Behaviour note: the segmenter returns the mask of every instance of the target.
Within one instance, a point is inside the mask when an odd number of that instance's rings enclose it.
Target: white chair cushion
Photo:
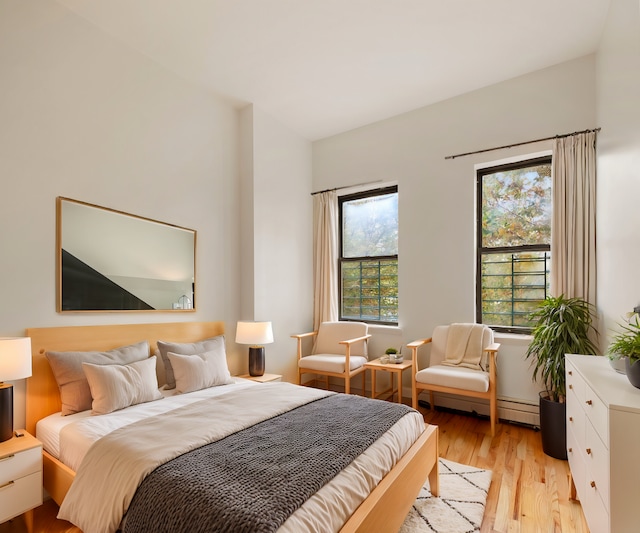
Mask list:
[[[345,373],[345,356],[329,354],[317,354],[303,357],[299,360],[298,365],[302,369],[336,373]],[[366,357],[360,356],[350,356],[350,370],[352,371],[361,367],[367,362]]]
[[[428,384],[474,391],[479,392],[487,392],[489,388],[489,374],[485,372],[470,369],[462,367],[454,367],[442,365],[437,365],[421,370],[416,373],[416,381],[419,383]]]
[[[345,355],[347,346],[339,344],[342,341],[360,337],[367,335],[368,327],[366,323],[358,322],[323,322],[319,327],[313,354],[336,354]],[[351,347],[350,355],[367,356],[367,343],[363,341],[353,344]]]

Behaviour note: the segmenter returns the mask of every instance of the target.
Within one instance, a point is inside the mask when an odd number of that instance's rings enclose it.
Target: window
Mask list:
[[[398,320],[398,197],[397,186],[384,189],[340,197],[339,201],[340,233],[340,320],[359,320],[378,323],[397,324]]]
[[[529,332],[533,324],[529,315],[549,293],[551,225],[552,206],[551,193],[551,156],[506,165],[482,169],[477,172],[477,289],[477,321],[491,326],[498,331]]]

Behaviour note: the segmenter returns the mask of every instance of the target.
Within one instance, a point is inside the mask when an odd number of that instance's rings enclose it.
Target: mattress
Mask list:
[[[415,412],[403,417],[369,448],[295,512],[280,528],[279,532],[326,531],[338,531],[346,520],[418,437],[424,429],[424,422],[420,413]],[[232,390],[249,387],[263,387],[266,395],[269,384],[258,384],[252,381],[236,379],[234,384],[206,389],[186,394],[177,395],[166,391],[162,400],[137,405],[106,415],[92,416],[87,412],[62,417],[58,414],[49,416],[38,423],[37,434],[47,451],[76,471],[84,456],[93,443],[109,432],[148,417],[157,415],[202,399],[223,395]]]

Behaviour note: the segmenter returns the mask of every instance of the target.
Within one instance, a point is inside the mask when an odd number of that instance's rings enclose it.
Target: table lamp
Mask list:
[[[31,359],[31,340],[29,337],[19,338],[0,337],[0,442],[8,440],[13,437],[13,385],[8,383],[3,383],[4,380],[10,381],[27,378],[31,376],[32,372]]]
[[[263,345],[274,341],[271,322],[250,322],[240,321],[237,324],[236,337],[236,343],[241,344],[247,344],[251,345],[249,349],[249,372],[250,376],[263,376],[265,368],[265,349]]]

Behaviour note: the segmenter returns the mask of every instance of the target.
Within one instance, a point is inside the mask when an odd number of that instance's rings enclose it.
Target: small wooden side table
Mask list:
[[[413,364],[411,360],[405,360],[401,363],[381,363],[379,359],[371,361],[367,362],[364,366],[371,370],[371,382],[372,392],[371,397],[376,398],[384,394],[390,393],[391,399],[397,391],[397,402],[402,404],[402,374],[404,370],[413,368]],[[376,394],[376,371],[386,371],[391,373],[391,388]],[[394,389],[393,380],[393,374],[397,374],[397,389]]]
[[[14,437],[0,444],[0,522],[4,522],[23,513],[28,533],[33,532],[33,509],[42,504],[42,443],[25,431],[21,437]]]
[[[265,373],[261,376],[251,376],[248,374],[237,376],[238,377],[262,383],[269,382],[277,382],[282,380],[282,375]]]

